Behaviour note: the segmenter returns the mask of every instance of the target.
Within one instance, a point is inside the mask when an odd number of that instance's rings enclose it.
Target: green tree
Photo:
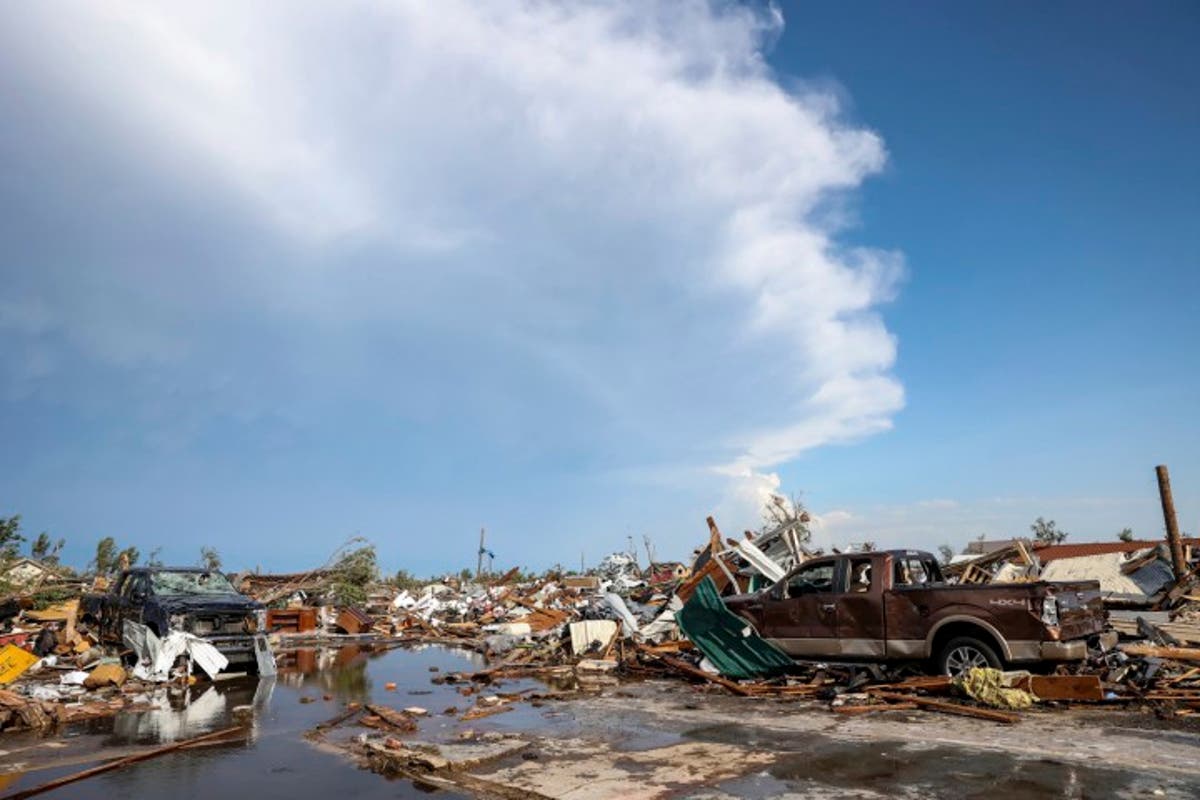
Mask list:
[[[946,565],[950,564],[955,554],[953,548],[947,544],[941,544],[938,548],[941,564]]]
[[[343,604],[360,604],[366,600],[369,585],[377,581],[379,577],[378,565],[374,546],[367,545],[345,553],[331,568],[331,593],[336,602]]]
[[[161,553],[162,549],[161,546],[151,550],[146,564],[147,566],[156,568],[163,567],[164,564],[161,558]]]
[[[1035,541],[1042,544],[1058,544],[1063,542],[1068,537],[1068,533],[1057,528],[1054,520],[1045,521],[1042,517],[1038,517],[1030,527],[1031,531],[1033,532]]]
[[[205,546],[200,548],[202,566],[207,570],[214,572],[220,571],[222,564],[222,560],[217,549],[210,546]]]
[[[33,559],[40,560],[45,559],[49,553],[52,546],[51,540],[47,532],[42,531],[31,544],[30,549],[30,554]]]
[[[30,545],[30,558],[52,564],[57,564],[59,559],[59,553],[65,545],[65,539],[52,540],[48,533],[43,530]]]
[[[1134,535],[1132,529],[1128,527],[1121,530],[1117,535],[1118,539],[1123,542],[1130,542],[1134,541]]]
[[[96,574],[100,576],[106,576],[111,574],[117,565],[117,546],[114,537],[104,537],[97,543],[95,555],[90,565],[94,567]]]
[[[429,582],[418,578],[405,569],[399,569],[391,582],[396,589],[401,590],[418,590]]]
[[[126,548],[118,553],[116,562],[118,566],[125,562],[129,568],[136,565],[140,557],[140,551],[134,545]]]
[[[7,560],[15,559],[19,554],[19,544],[25,541],[25,537],[20,533],[21,515],[14,515],[8,518],[0,517],[0,558]]]

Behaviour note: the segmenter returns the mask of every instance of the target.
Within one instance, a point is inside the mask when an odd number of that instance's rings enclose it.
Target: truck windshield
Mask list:
[[[233,594],[237,593],[231,583],[221,574],[217,572],[178,572],[164,571],[151,574],[151,582],[154,593],[162,595],[190,595]]]

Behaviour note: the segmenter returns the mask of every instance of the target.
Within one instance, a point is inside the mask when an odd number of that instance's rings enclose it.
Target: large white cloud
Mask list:
[[[776,11],[702,2],[544,3],[540,2],[134,3],[37,3],[9,9],[0,37],[0,58],[15,111],[5,124],[6,159],[23,161],[44,192],[19,202],[30,220],[52,214],[70,246],[24,226],[17,255],[3,266],[12,289],[0,313],[6,356],[28,392],[53,385],[55,354],[142,376],[166,372],[196,407],[174,409],[171,420],[223,410],[312,420],[340,385],[397,396],[400,412],[420,421],[440,413],[474,418],[497,437],[537,434],[548,448],[564,440],[612,469],[654,465],[721,472],[751,494],[773,481],[763,474],[809,448],[883,431],[904,400],[892,371],[896,345],[876,309],[893,295],[902,267],[896,254],[838,245],[844,197],[885,164],[879,136],[844,119],[832,94],[784,87],[762,55],[783,22]],[[232,354],[226,343],[231,318],[270,333]]]

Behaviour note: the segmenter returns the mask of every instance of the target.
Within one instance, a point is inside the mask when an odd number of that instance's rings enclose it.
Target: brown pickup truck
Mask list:
[[[819,557],[799,565],[773,586],[756,593],[725,598],[726,607],[752,624],[758,633],[794,658],[869,661],[932,660],[938,673],[956,675],[971,667],[1084,659],[1089,638],[1103,633],[1107,620],[1097,582],[954,585],[944,583],[935,557],[923,551],[895,550]]]

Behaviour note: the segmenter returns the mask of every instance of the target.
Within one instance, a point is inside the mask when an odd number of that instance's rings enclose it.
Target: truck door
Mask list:
[[[113,613],[106,615],[105,632],[110,639],[120,641],[123,636],[123,623],[125,619],[141,622],[142,614],[142,605],[148,580],[143,573],[125,573],[121,578],[112,597]]]
[[[787,576],[765,601],[763,634],[788,654],[795,656],[818,656],[837,654],[837,604],[835,598],[837,559],[824,559],[806,563]]]
[[[119,631],[120,627],[119,620],[122,614],[121,603],[121,594],[129,577],[128,574],[122,573],[107,594],[103,596],[100,618],[100,633],[102,638],[110,640],[114,638],[114,631]]]
[[[892,560],[891,570],[892,588],[884,593],[884,603],[886,611],[887,653],[888,657],[909,659],[926,657],[926,637],[930,627],[930,617],[933,606],[931,593],[942,581],[938,565],[917,552],[896,553]]]
[[[885,632],[882,590],[883,578],[881,572],[887,562],[883,557],[862,556],[845,559],[847,583],[836,598],[837,608],[837,636],[841,655],[849,657],[883,657],[885,653]]]

